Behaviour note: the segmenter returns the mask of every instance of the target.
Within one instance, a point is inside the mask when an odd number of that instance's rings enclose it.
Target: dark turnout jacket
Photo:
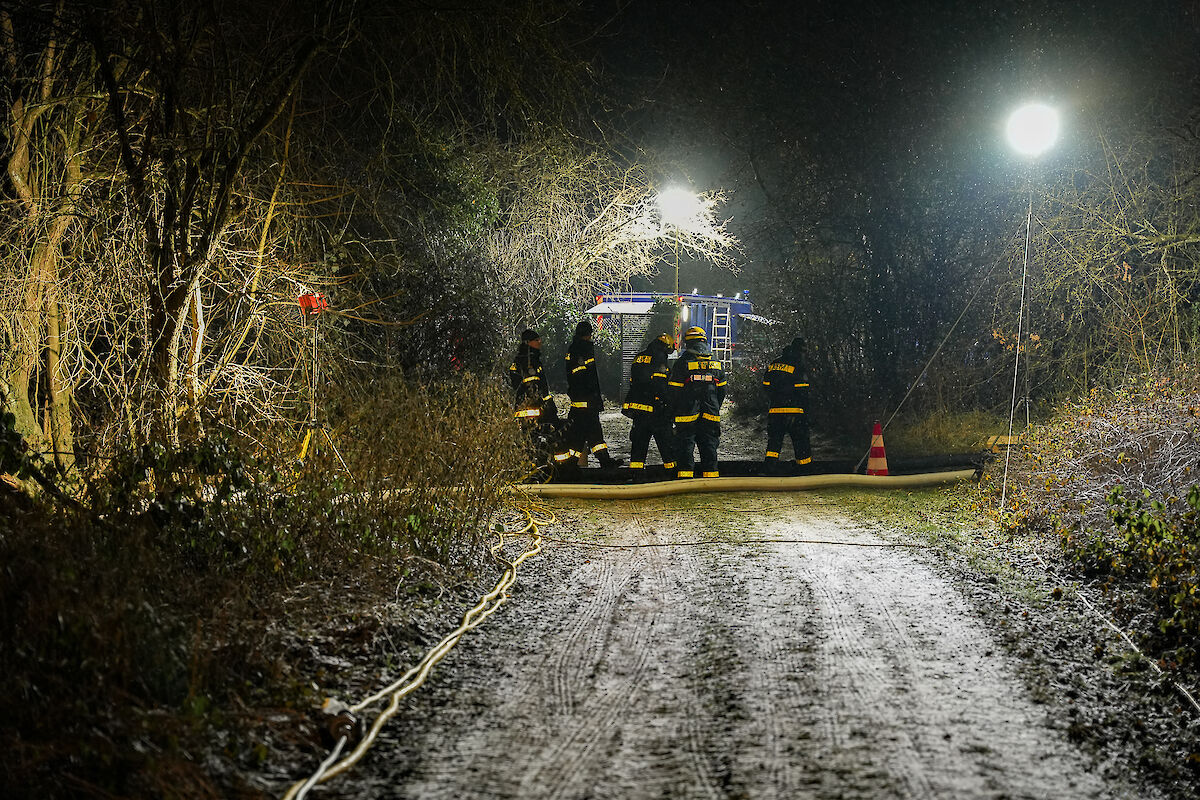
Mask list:
[[[702,340],[687,342],[684,351],[672,367],[669,383],[672,393],[672,406],[675,424],[684,424],[703,420],[713,422],[720,422],[720,410],[724,399],[727,383],[721,362],[713,358],[708,343]]]
[[[667,418],[669,414],[668,399],[668,380],[669,370],[667,345],[655,340],[635,357],[630,369],[630,385],[621,413],[634,420],[656,418]]]
[[[515,417],[536,419],[541,417],[541,412],[552,398],[543,370],[540,351],[523,342],[519,345],[513,362],[508,369],[509,380],[515,394]]]
[[[779,356],[768,365],[765,376],[762,382],[768,393],[771,414],[803,414],[809,405],[809,379],[802,352],[794,346],[787,346]]]
[[[565,356],[568,385],[568,394],[572,402],[572,407],[599,411],[603,409],[601,390],[596,365],[593,342],[583,338],[574,338]]]

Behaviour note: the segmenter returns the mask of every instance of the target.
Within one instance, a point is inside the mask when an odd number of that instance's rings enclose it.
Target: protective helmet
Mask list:
[[[673,349],[675,344],[673,338],[668,334],[664,332],[659,334],[656,338],[656,340],[668,348]]]
[[[593,332],[593,327],[589,320],[582,320],[577,324],[575,332],[575,337],[580,337],[591,336]]]
[[[539,333],[532,329],[525,329],[521,335],[521,341],[524,343],[528,343],[540,339],[541,337]]]
[[[687,330],[684,337],[685,341],[703,340],[707,342],[707,334],[702,328],[695,326]]]

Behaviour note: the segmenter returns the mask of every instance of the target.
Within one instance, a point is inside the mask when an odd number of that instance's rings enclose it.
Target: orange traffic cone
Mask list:
[[[887,476],[889,474],[880,421],[876,421],[873,428],[871,444],[867,465],[866,474]]]

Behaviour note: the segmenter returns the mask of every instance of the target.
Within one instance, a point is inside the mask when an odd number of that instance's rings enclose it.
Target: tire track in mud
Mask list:
[[[814,588],[812,613],[820,620],[818,641],[820,698],[815,715],[814,756],[824,767],[812,775],[809,789],[819,796],[855,798],[888,797],[1042,797],[1085,798],[1111,796],[1100,781],[1086,774],[1081,759],[1046,729],[1044,720],[1024,694],[1014,666],[998,656],[988,634],[954,591],[906,553],[880,548],[812,548],[797,566],[797,576]],[[830,520],[823,518],[806,522],[804,530],[850,541],[882,541],[846,521]],[[775,527],[777,532],[787,536],[788,525]]]
[[[664,795],[669,796],[678,780],[677,769],[672,769],[672,762],[679,762],[679,768],[692,777],[688,784],[697,787],[697,796],[714,800],[722,796],[715,783],[712,766],[704,755],[708,749],[704,730],[699,723],[702,718],[698,701],[694,694],[684,691],[674,663],[664,659],[663,666],[646,687],[648,696],[657,697],[673,723],[673,731],[655,742],[655,751],[662,755],[645,767],[638,782],[643,786],[651,785],[657,780]],[[680,625],[681,621],[693,619],[698,605],[696,596],[685,589],[702,581],[703,571],[693,552],[655,548],[650,551],[663,572],[663,599],[687,597],[686,603],[675,603],[671,608],[677,612],[667,620],[663,634],[676,642],[690,641],[695,637],[688,625]],[[645,542],[660,538],[655,530],[647,528],[641,520],[634,521]],[[627,744],[624,758],[634,758],[633,748]]]
[[[797,587],[788,579],[790,570],[772,562],[769,574],[764,576],[768,593],[765,606],[772,616],[762,615],[757,635],[758,655],[753,661],[762,666],[748,674],[748,694],[757,700],[756,706],[765,728],[762,742],[764,773],[754,789],[759,792],[769,790],[790,796],[797,786],[798,749],[793,731],[797,720],[808,715],[813,686],[806,678],[812,668],[811,631],[808,620],[796,618],[793,610],[812,594],[807,587]]]
[[[812,554],[804,568],[813,576],[809,583],[814,588],[812,612],[822,620],[819,651],[825,656],[819,660],[817,680],[839,704],[821,709],[819,715],[827,758],[864,749],[866,740],[876,746],[865,722],[876,715],[862,716],[863,709],[893,709],[898,695],[911,691],[907,678],[912,675],[914,645],[895,622],[889,607],[893,597],[881,602],[873,595],[865,593],[859,583],[870,578],[872,568],[863,562],[875,559],[876,553],[838,553],[834,558],[822,553]],[[874,779],[891,785],[905,796],[940,796],[918,768],[916,758],[888,757],[885,771]],[[883,738],[883,752],[901,751],[916,752],[907,730],[899,728],[894,735],[901,741],[891,741],[891,731]],[[831,535],[849,539],[844,531],[833,531]],[[864,758],[866,764],[878,759]],[[821,747],[821,736],[815,742]]]
[[[652,548],[627,551],[631,567],[644,578],[632,586],[625,609],[618,609],[609,622],[610,635],[595,660],[620,676],[616,685],[601,672],[592,688],[605,699],[598,712],[596,703],[586,704],[571,722],[566,741],[546,753],[546,763],[565,765],[561,771],[539,769],[522,781],[521,796],[560,797],[610,796],[615,797],[640,796],[659,783],[661,796],[672,796],[681,769],[690,776],[687,784],[708,788],[697,796],[721,798],[702,755],[705,749],[694,714],[679,714],[679,708],[695,704],[673,690],[677,683],[670,669],[673,663],[662,658],[663,640],[675,640],[686,633],[679,630],[677,611],[687,603],[670,603],[681,595],[680,586],[696,576],[690,557],[683,562],[670,550]],[[635,519],[636,541],[648,542],[661,539]],[[668,736],[656,738],[645,735],[655,730],[655,718],[671,720]],[[631,719],[640,720],[641,735],[630,737]],[[634,769],[613,771],[613,762],[632,765]]]
[[[1119,796],[1083,770],[1082,759],[1045,724],[1044,713],[1029,700],[1015,671],[956,592],[904,550],[782,543],[766,545],[586,550],[556,547],[527,570],[517,600],[478,636],[462,645],[452,668],[434,678],[431,692],[414,696],[373,757],[376,766],[319,791],[326,797],[407,798],[562,798],[706,798],[1101,798]],[[742,526],[749,536],[881,543],[877,536],[848,522],[819,495],[810,504],[796,503],[746,516]],[[594,506],[579,524],[622,544],[696,539],[696,509],[681,503],[648,520],[623,512],[623,503],[608,514]]]
[[[566,713],[574,712],[577,692],[595,675],[595,654],[601,651],[609,630],[614,609],[633,577],[633,572],[618,571],[613,563],[599,562],[596,566],[598,580],[594,589],[590,594],[591,602],[579,602],[575,609],[575,623],[567,636],[563,646],[548,665],[553,684],[550,691],[551,701]]]
[[[586,637],[579,661],[589,660],[599,668],[605,654],[615,648],[623,654],[624,666],[597,674],[596,689],[581,705],[577,715],[569,705],[553,706],[548,710],[566,718],[566,728],[548,749],[539,765],[527,773],[521,784],[521,796],[528,796],[534,792],[548,798],[565,797],[570,789],[584,783],[583,790],[587,791],[586,778],[601,741],[610,738],[622,713],[635,698],[652,657],[658,625],[661,618],[661,605],[652,598],[662,595],[665,579],[660,561],[651,550],[643,550],[630,560],[629,582],[634,596],[651,596],[650,603],[627,611],[640,620],[631,628],[620,623],[625,615],[613,602],[607,617],[600,626],[604,631],[604,636]]]

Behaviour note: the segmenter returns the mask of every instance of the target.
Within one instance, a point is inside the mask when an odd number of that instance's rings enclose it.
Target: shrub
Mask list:
[[[283,613],[283,597],[302,584],[325,587],[389,588],[429,573],[451,581],[473,570],[484,553],[482,538],[510,483],[523,473],[525,456],[506,394],[490,380],[464,374],[454,381],[427,385],[400,377],[347,388],[329,404],[334,409],[329,427],[315,431],[303,464],[297,464],[299,431],[285,427],[210,435],[173,449],[153,444],[95,460],[106,467],[88,477],[81,505],[52,505],[45,495],[17,502],[4,494],[0,526],[0,667],[10,686],[0,697],[0,747],[12,755],[0,773],[0,795],[42,786],[44,796],[69,796],[83,784],[125,796],[155,768],[156,756],[185,747],[188,732],[207,738],[196,717],[215,718],[250,695],[268,693],[276,704],[294,701],[296,687],[278,685],[278,655],[263,646],[270,621]]]
[[[1008,499],[1000,517],[1016,532],[1032,538],[1045,535],[1061,544],[1065,558],[1086,576],[1103,576],[1105,588],[1121,594],[1113,608],[1128,625],[1140,614],[1152,615],[1151,625],[1142,629],[1158,649],[1174,648],[1177,661],[1200,668],[1194,642],[1200,623],[1200,609],[1197,604],[1197,505],[1200,501],[1194,474],[1200,456],[1200,376],[1182,368],[1171,375],[1151,375],[1112,390],[1094,389],[1086,396],[1064,405],[1050,422],[1030,427],[1020,448],[1013,451],[1008,478]],[[1000,482],[996,473],[1005,461],[998,460],[984,481],[980,506],[993,509]]]
[[[1162,500],[1152,499],[1148,490],[1140,498],[1127,496],[1123,487],[1118,485],[1108,493],[1108,513],[1115,527],[1111,534],[1095,533],[1086,537],[1062,532],[1065,551],[1090,573],[1135,581],[1144,586],[1155,607],[1164,646],[1177,649],[1180,660],[1193,661],[1196,657],[1195,642],[1200,630],[1200,575],[1197,570],[1200,542],[1200,486],[1192,485],[1183,501],[1173,495]]]
[[[727,397],[732,403],[736,413],[740,418],[766,419],[769,407],[768,396],[762,384],[765,365],[741,360],[736,360],[727,376]]]
[[[912,456],[933,454],[977,452],[983,448],[989,436],[1007,433],[1007,419],[1000,416],[977,411],[928,413],[916,419],[903,419],[888,427],[886,434],[889,453]]]

